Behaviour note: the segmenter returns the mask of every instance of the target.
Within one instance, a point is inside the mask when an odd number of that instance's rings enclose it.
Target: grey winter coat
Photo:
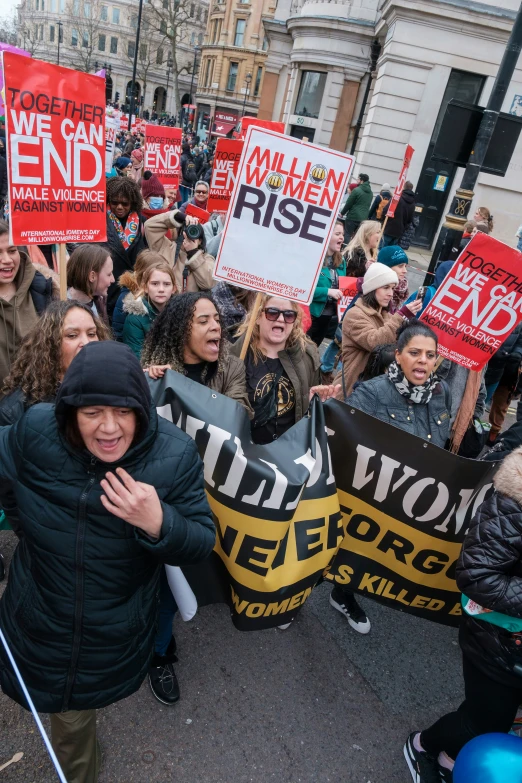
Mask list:
[[[494,479],[495,493],[481,505],[471,524],[464,542],[456,573],[457,585],[464,594],[483,607],[517,618],[522,618],[522,448],[518,448],[506,458],[499,468]],[[517,638],[500,627],[464,614],[460,630],[460,643],[463,653],[474,665],[491,678],[506,685],[520,688],[522,684],[522,645],[517,645]],[[517,673],[512,670],[514,666],[521,667]]]
[[[430,402],[426,404],[414,403],[399,393],[387,375],[382,375],[368,381],[358,384],[352,393],[347,399],[347,404],[381,420],[443,448],[449,436],[451,398],[448,390],[440,384],[435,388]]]

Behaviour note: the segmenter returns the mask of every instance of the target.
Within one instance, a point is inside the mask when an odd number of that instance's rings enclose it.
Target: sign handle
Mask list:
[[[240,354],[240,360],[244,362],[250,342],[253,330],[257,317],[258,311],[260,307],[263,294],[261,292],[257,292],[256,298],[253,305],[251,313],[252,313],[247,329],[245,333],[245,338]]]
[[[58,243],[58,267],[59,275],[60,297],[61,300],[67,300],[67,292],[66,249],[65,243]]]
[[[388,219],[388,215],[386,215],[385,219],[382,225],[380,237],[378,245],[378,248],[383,238],[385,229],[389,218]]]

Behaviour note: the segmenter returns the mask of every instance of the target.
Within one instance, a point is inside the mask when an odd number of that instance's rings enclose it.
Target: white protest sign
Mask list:
[[[329,240],[354,162],[352,156],[304,142],[266,129],[251,127],[247,133],[213,276],[238,286],[287,298],[306,304],[311,300]]]
[[[113,165],[116,137],[117,132],[119,128],[119,121],[113,117],[105,116],[105,173],[108,174],[111,172]]]

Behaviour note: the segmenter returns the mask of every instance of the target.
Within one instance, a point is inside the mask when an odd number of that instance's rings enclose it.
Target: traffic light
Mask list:
[[[210,125],[210,114],[204,114],[203,117],[202,127],[207,130],[209,129]]]
[[[115,97],[115,102],[119,102],[120,93],[117,91],[116,90]]]
[[[144,95],[141,95],[140,100],[140,105],[143,106],[144,104]]]

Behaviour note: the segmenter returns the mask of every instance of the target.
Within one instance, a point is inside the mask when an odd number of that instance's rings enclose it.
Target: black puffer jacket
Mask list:
[[[496,492],[481,505],[470,526],[457,567],[457,585],[462,592],[481,606],[522,620],[522,447],[507,457],[498,470],[494,479]],[[514,665],[522,666],[522,646],[505,630],[488,622],[477,620],[465,614],[462,619],[460,631],[460,643],[464,654],[478,668],[494,680],[507,685],[520,688],[522,684],[522,667],[517,675],[513,670]]]
[[[142,370],[129,348],[121,343],[97,342],[86,345],[73,361],[58,393],[55,409],[51,404],[33,405],[16,425],[0,428],[0,481],[12,481],[24,535],[13,556],[8,585],[0,603],[0,624],[39,712],[101,708],[136,691],[146,675],[155,638],[160,563],[180,565],[198,562],[211,554],[216,534],[204,490],[202,464],[193,440],[167,420],[157,417]],[[139,430],[134,444],[118,463],[102,463],[86,450],[73,447],[64,437],[68,409],[88,404],[132,407],[138,412]],[[163,508],[163,525],[157,541],[107,511],[102,504],[100,480],[120,464],[134,479],[156,487]],[[24,706],[24,699],[2,647],[0,651],[0,680],[3,691]]]

